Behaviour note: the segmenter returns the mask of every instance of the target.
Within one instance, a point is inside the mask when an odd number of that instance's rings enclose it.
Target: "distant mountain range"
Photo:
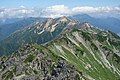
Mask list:
[[[32,25],[36,22],[39,21],[37,22],[41,22],[45,20],[45,18],[35,18],[31,17],[29,18],[17,18],[5,19],[1,19],[0,22],[0,41],[8,37],[9,36],[11,36],[9,35],[16,31],[24,28]]]
[[[115,18],[111,17],[104,18],[104,17],[99,18],[95,18],[90,16],[86,14],[77,14],[79,15],[74,15],[69,18],[72,18],[81,22],[88,22],[95,26],[105,30],[110,30],[116,33],[120,33],[120,19]]]
[[[54,19],[51,18],[46,20],[41,23],[37,22],[31,26],[20,29],[20,30],[13,33],[7,38],[1,41],[0,46],[0,54],[4,54],[4,56],[0,56],[0,80],[53,80],[104,80],[119,80],[120,78],[120,37],[116,34],[114,32],[102,30],[98,28],[94,27],[94,26],[87,22],[80,22],[76,20],[71,19],[67,17],[62,17]],[[5,54],[10,54],[12,55],[7,55],[5,56]]]
[[[14,23],[18,21],[23,20],[23,18],[0,18],[0,25],[11,24],[9,23]]]
[[[0,19],[0,41],[6,38],[11,34],[17,30],[24,29],[22,28],[27,27],[34,24],[34,23],[38,21],[39,22],[41,22],[45,20],[47,18],[37,18],[31,17],[29,18],[12,18],[4,19]],[[102,17],[103,18],[98,18],[92,17],[86,14],[77,14],[79,15],[74,15],[69,17],[69,18],[77,20],[81,22],[88,22],[97,27],[102,28],[100,29],[110,30],[116,33],[120,33],[120,20],[116,18],[110,17],[106,18]]]
[[[64,22],[65,19],[66,21],[64,24],[63,22],[62,24],[61,18],[52,19],[52,18],[47,19],[45,18],[32,18],[22,19],[18,21],[14,21],[13,23],[7,24],[1,26],[1,33],[5,35],[3,36],[1,36],[1,43],[0,41],[1,48],[0,52],[1,54],[5,54],[13,52],[19,48],[21,46],[28,43],[36,43],[40,44],[45,43],[53,39],[59,35],[62,31],[63,29],[68,27],[69,26],[73,27],[73,26],[77,25],[81,26],[81,24],[85,22],[87,23],[87,22],[97,26],[97,27],[100,26],[100,25],[103,26],[98,28],[105,29],[107,28],[106,27],[101,25],[105,25],[109,25],[109,21],[114,21],[114,23],[110,22],[111,26],[116,23],[116,32],[119,31],[119,27],[117,25],[119,25],[119,20],[114,18],[112,18],[108,20],[106,18],[106,22],[101,19],[97,19],[89,16],[85,14],[81,14],[79,15],[75,15],[71,17],[68,18],[70,18],[69,21],[66,17],[62,17],[63,21]],[[110,26],[108,27],[110,28],[111,28]],[[2,39],[3,37],[3,41]],[[73,24],[75,25],[72,25]],[[109,30],[108,28],[107,29]]]
[[[52,18],[45,21],[41,23],[39,22],[36,23],[31,26],[29,26],[19,30],[20,31],[17,31],[9,36],[9,37],[1,41],[0,45],[1,49],[0,47],[0,53],[3,54],[14,52],[16,50],[21,46],[28,43],[30,44],[31,43],[36,43],[40,44],[45,43],[52,40],[60,34],[64,28],[66,28],[70,21],[65,17],[61,17],[63,18],[52,19]]]

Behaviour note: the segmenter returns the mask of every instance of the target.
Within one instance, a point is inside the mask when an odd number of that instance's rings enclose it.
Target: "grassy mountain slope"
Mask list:
[[[8,54],[13,52],[19,48],[21,46],[28,43],[35,43],[42,44],[47,42],[57,37],[64,29],[65,28],[66,28],[70,21],[67,18],[63,17],[64,18],[53,19],[49,19],[45,21],[42,23],[37,23],[29,27],[21,29],[22,30],[17,31],[9,36],[9,37],[5,39],[0,42],[0,52],[1,56],[3,54]]]
[[[15,79],[21,79],[19,80],[25,79],[36,80],[34,79],[41,80],[66,80],[115,80],[119,80],[120,78],[120,37],[113,33],[109,31],[102,31],[93,27],[89,27],[88,24],[83,26],[79,29],[72,29],[70,30],[66,29],[55,39],[42,46],[37,44],[31,45],[27,45],[21,48],[15,53],[11,55],[8,57],[4,56],[0,57],[1,65],[0,69],[1,74],[0,77],[2,80]]]
[[[102,31],[102,32],[98,30],[90,29],[91,30],[85,29],[87,30],[74,30],[68,34],[67,34],[58,40],[54,41],[53,42],[52,44],[51,42],[49,47],[51,51],[57,55],[58,55],[63,58],[67,61],[75,66],[77,70],[83,72],[83,75],[92,80],[94,79],[97,80],[115,80],[119,79],[120,75],[120,62],[119,64],[120,56],[120,40],[115,38],[111,33]],[[110,41],[114,41],[112,39],[116,40],[115,43]],[[116,45],[117,44],[119,45]]]

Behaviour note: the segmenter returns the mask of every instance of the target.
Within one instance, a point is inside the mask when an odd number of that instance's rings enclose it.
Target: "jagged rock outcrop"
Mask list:
[[[39,29],[42,29],[43,25],[47,27],[44,28],[47,28],[44,33],[46,35],[42,36],[40,36],[43,35],[43,33],[35,39],[39,40],[44,39],[50,40],[51,41],[47,41],[43,44],[39,45],[35,42],[30,42],[33,44],[27,44],[22,47],[18,50],[12,54],[8,56],[1,56],[0,59],[0,79],[3,80],[11,80],[15,79],[24,80],[30,79],[28,80],[119,80],[120,78],[120,49],[120,37],[114,33],[110,31],[106,31],[98,29],[94,27],[88,23],[80,23],[76,21],[73,21],[69,20],[65,17],[57,19],[50,19],[49,25],[48,26],[48,21],[43,24],[41,24]],[[51,33],[51,30],[48,30],[48,28],[54,25],[60,21],[60,22],[56,27],[54,33]],[[51,35],[48,35],[47,30],[50,34],[54,35],[55,33],[56,37],[49,39],[47,38]],[[29,28],[30,31],[34,31],[38,27],[34,26],[33,29]],[[56,34],[57,31],[60,31],[59,34]],[[54,20],[56,22],[53,24]],[[39,37],[42,39],[37,39]]]

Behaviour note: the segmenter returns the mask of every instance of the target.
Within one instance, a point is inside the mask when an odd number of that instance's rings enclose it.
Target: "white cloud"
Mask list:
[[[86,6],[82,7],[76,7],[71,10],[75,13],[107,13],[111,12],[112,13],[113,12],[120,13],[120,7],[93,7]]]
[[[25,6],[21,5],[20,8],[27,8]]]
[[[23,7],[17,8],[7,8],[1,11],[0,12],[0,18],[4,18],[4,17],[8,18],[13,17],[23,17],[28,16],[28,17],[33,15],[34,11],[35,12],[33,9],[29,9],[22,6]]]
[[[39,10],[38,8],[33,8],[29,9],[31,8],[26,8],[25,6],[21,6],[18,8],[10,8],[4,9],[6,8],[0,8],[0,18],[5,17],[27,17],[25,16],[29,17],[33,17],[37,16],[35,17],[41,17],[39,16],[44,17],[50,17],[54,18],[56,17],[67,16],[81,13],[94,14],[95,14],[111,13],[112,15],[112,13],[116,14],[120,14],[120,7],[95,7],[85,6],[81,6],[70,8],[64,5],[53,5],[55,6],[50,6],[44,9]]]
[[[75,13],[87,13],[90,12],[88,13],[95,12],[97,11],[97,8],[90,7],[86,6],[82,7],[76,7],[71,10]]]
[[[44,9],[43,10],[44,13],[43,13],[46,17],[50,17],[54,18],[55,17],[59,17],[65,15],[66,16],[70,14],[71,14],[71,10],[66,6],[62,5],[54,5],[56,6],[51,6]]]
[[[45,10],[44,8],[44,15],[47,17],[59,17],[65,15],[65,16],[77,14],[83,13],[90,14],[92,13],[97,14],[109,13],[113,13],[120,14],[120,7],[95,7],[85,6],[81,6],[75,7],[71,9],[66,6],[62,5],[54,5],[56,6],[51,6],[46,8]]]
[[[54,5],[56,6],[51,6],[46,8],[45,10],[51,12],[59,13],[64,14],[68,14],[70,12],[69,8],[63,5]]]

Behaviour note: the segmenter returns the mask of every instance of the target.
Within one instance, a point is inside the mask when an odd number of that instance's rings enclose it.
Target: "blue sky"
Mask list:
[[[32,17],[36,16],[49,17],[55,18],[53,17],[67,16],[75,14],[86,13],[84,14],[89,14],[93,16],[95,15],[95,16],[97,15],[98,17],[102,15],[102,16],[105,15],[115,17],[113,16],[117,17],[120,15],[120,0],[0,0],[0,18],[7,17],[17,17],[21,16],[20,17],[25,15],[26,16]]]
[[[77,6],[91,6],[95,7],[102,6],[112,6],[110,7],[116,6],[120,6],[120,0],[0,0],[0,7],[7,7],[5,8],[14,7],[18,7],[22,5],[22,6],[31,7],[37,7],[42,8],[54,5],[63,5],[67,6],[71,8]]]

